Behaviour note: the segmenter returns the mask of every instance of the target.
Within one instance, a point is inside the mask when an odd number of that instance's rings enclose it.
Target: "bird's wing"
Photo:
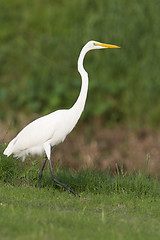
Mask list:
[[[22,149],[30,148],[31,147],[41,145],[45,142],[52,138],[54,134],[56,127],[56,123],[51,121],[51,120],[52,119],[43,117],[36,120],[30,124],[25,127],[17,136],[18,139],[16,143]]]
[[[7,148],[5,149],[4,154],[8,156],[15,152],[20,151],[24,151],[22,150],[28,149],[35,146],[42,146],[44,142],[45,142],[52,138],[56,129],[56,121],[52,121],[54,120],[48,115],[47,115],[36,120],[27,125],[9,144]]]

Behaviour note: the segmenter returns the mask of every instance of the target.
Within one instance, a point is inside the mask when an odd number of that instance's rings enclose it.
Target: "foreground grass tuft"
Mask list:
[[[130,173],[128,174],[123,172],[123,169],[119,170],[114,174],[107,170],[102,172],[98,172],[94,170],[83,170],[75,172],[65,169],[61,167],[57,167],[54,171],[56,178],[62,182],[66,184],[77,192],[82,193],[82,192],[89,193],[99,194],[106,193],[104,194],[121,193],[134,194],[139,197],[148,196],[157,197],[155,196],[160,195],[160,184],[158,179],[149,177],[146,170],[144,172],[140,171],[136,174]],[[10,184],[13,186],[27,186],[38,187],[39,182],[38,175],[39,173],[38,160],[32,161],[30,165],[26,163],[23,163],[19,160],[13,159],[13,157],[8,158],[2,154],[0,154],[0,179],[1,183],[5,183]],[[59,186],[55,186],[54,182],[51,179],[49,167],[47,167],[43,172],[42,182],[42,186],[46,188],[58,189],[61,191],[67,191]],[[148,162],[147,165],[148,168]]]

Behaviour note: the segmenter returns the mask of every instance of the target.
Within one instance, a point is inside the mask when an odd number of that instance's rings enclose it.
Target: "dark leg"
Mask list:
[[[47,156],[46,156],[40,171],[39,174],[39,188],[41,188],[41,183],[42,173],[44,168],[47,161]]]
[[[80,195],[65,185],[57,180],[54,175],[53,173],[51,161],[49,160],[51,175],[52,179],[55,183],[60,185],[71,192],[73,194],[76,196],[76,195],[80,197]]]

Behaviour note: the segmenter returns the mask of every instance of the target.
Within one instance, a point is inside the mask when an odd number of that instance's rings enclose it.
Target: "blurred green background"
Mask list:
[[[121,49],[116,50],[112,49],[91,52],[86,56],[85,63],[85,67],[89,74],[90,83],[88,97],[84,115],[83,116],[83,121],[91,121],[92,118],[100,117],[107,125],[125,124],[130,127],[160,127],[160,48],[160,1],[156,0],[152,1],[140,0],[142,1],[120,0],[72,0],[68,1],[64,0],[45,1],[21,0],[0,0],[0,119],[5,120],[9,118],[18,119],[21,114],[28,116],[46,114],[60,108],[69,108],[76,100],[80,90],[81,80],[77,70],[77,60],[81,49],[86,42],[92,39],[121,46]]]

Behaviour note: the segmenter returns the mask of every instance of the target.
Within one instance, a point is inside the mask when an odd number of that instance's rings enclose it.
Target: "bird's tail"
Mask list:
[[[8,156],[6,157],[10,156],[13,152],[13,148],[17,140],[15,137],[8,145],[6,149],[4,150],[3,154],[6,155]]]

